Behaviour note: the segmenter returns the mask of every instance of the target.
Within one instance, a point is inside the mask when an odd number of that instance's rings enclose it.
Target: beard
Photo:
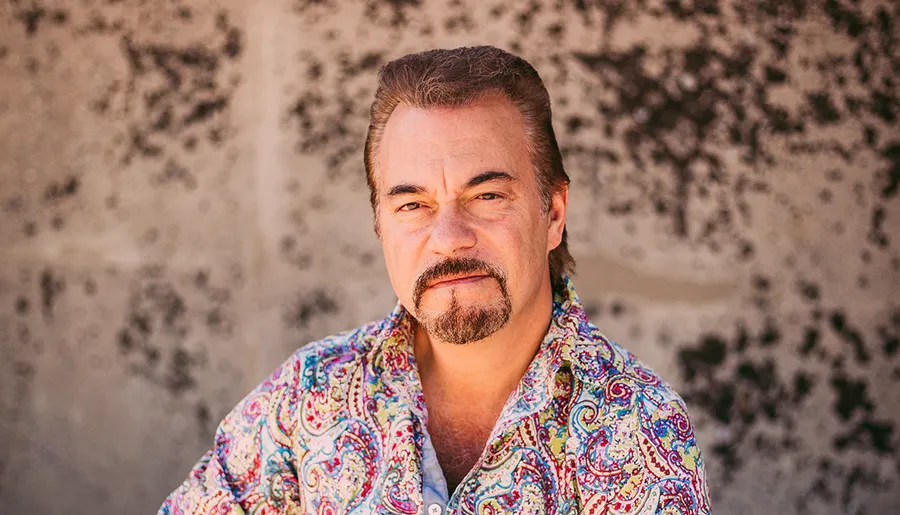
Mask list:
[[[416,282],[413,299],[416,311],[416,319],[423,327],[428,334],[444,342],[461,345],[486,338],[505,326],[511,315],[511,301],[506,285],[506,278],[502,270],[478,259],[470,258],[451,258],[430,267],[420,275]],[[423,312],[420,308],[421,297],[427,289],[429,284],[442,278],[471,273],[482,273],[496,281],[500,292],[500,297],[478,305],[461,305],[454,290],[450,292],[450,304],[444,311],[435,313]]]

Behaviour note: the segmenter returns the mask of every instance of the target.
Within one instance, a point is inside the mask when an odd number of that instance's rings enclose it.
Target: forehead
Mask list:
[[[529,167],[530,159],[524,121],[518,110],[506,99],[486,99],[469,106],[454,108],[420,108],[401,104],[393,111],[383,131],[377,161],[379,183],[396,179],[407,180],[439,170],[444,174],[471,173],[474,168],[484,167],[501,168],[514,175],[520,174]]]

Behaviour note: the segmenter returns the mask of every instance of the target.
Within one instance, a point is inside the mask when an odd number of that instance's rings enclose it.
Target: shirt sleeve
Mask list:
[[[162,504],[158,515],[207,514],[223,515],[285,513],[292,513],[301,503],[295,467],[295,454],[298,448],[292,439],[296,433],[296,399],[298,388],[300,361],[295,354],[235,407],[218,426],[213,447],[203,455],[190,472],[187,478]]]

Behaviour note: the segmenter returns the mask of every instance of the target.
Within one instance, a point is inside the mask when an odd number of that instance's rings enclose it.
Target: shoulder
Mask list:
[[[351,370],[360,366],[373,349],[377,348],[381,326],[381,321],[367,323],[354,329],[335,334],[309,343],[298,349],[278,369],[294,376],[297,387],[307,391],[316,391],[341,380]]]
[[[581,331],[572,352],[572,359],[576,374],[582,382],[582,396],[604,406],[607,416],[621,420],[628,420],[647,432],[662,419],[675,421],[680,428],[690,425],[687,409],[683,400],[670,383],[626,348],[603,335],[595,326],[589,325]],[[692,430],[690,435],[681,435],[693,439]]]
[[[672,401],[684,403],[671,385],[650,367],[623,346],[608,338],[593,324],[587,323],[580,327],[570,352],[570,358],[578,378],[584,382],[588,388],[599,394],[615,393],[609,389],[615,390],[622,387],[627,387],[629,396],[640,395],[661,403]]]
[[[307,404],[314,405],[319,409],[318,414],[327,418],[337,416],[343,406],[334,400],[346,398],[345,392],[350,388],[354,377],[359,377],[358,370],[366,360],[366,356],[378,340],[380,322],[373,322],[352,330],[332,335],[305,345],[297,350],[244,398],[223,420],[219,429],[226,434],[231,434],[240,427],[269,425],[286,442],[294,435],[299,413],[304,410]]]
[[[583,383],[572,421],[579,436],[579,476],[582,493],[600,495],[614,506],[625,511],[645,502],[672,509],[674,513],[708,513],[708,497],[704,467],[699,448],[685,403],[670,384],[628,350],[607,338],[595,327],[585,328],[573,352],[574,366]],[[599,463],[588,464],[592,456],[603,456]],[[595,474],[596,470],[620,471],[614,474]]]
[[[375,345],[379,327],[379,322],[371,322],[355,329],[326,337],[303,346],[295,351],[260,383],[243,401],[271,397],[275,394],[294,404],[303,394],[319,392],[339,387],[353,368],[358,366]]]

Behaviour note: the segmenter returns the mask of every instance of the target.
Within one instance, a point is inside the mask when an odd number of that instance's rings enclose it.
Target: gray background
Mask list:
[[[381,0],[75,1],[3,0],[0,4],[0,513],[152,513],[208,446],[218,419],[296,348],[309,341],[385,315],[395,303],[373,231],[360,155],[378,64],[405,53],[431,47],[491,43],[522,54],[540,71],[553,98],[556,128],[572,183],[568,230],[580,271],[574,280],[596,323],[671,381],[687,400],[705,454],[715,512],[742,514],[895,513],[900,499],[900,251],[900,143],[898,94],[900,3],[887,1],[570,1],[542,2]]]

